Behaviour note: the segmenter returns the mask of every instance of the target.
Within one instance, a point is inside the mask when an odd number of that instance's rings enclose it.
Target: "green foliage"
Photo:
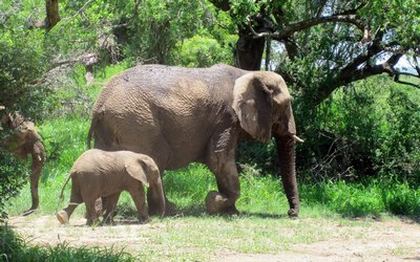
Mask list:
[[[340,165],[345,169],[351,166],[355,167],[359,177],[374,173],[382,175],[392,174],[400,179],[407,179],[415,184],[419,185],[420,159],[420,136],[418,129],[420,122],[420,110],[419,103],[420,99],[417,90],[406,90],[383,77],[376,77],[357,84],[342,91],[338,91],[334,94],[333,98],[322,105],[316,115],[317,122],[313,122],[315,132],[325,132],[330,135],[336,136],[328,139],[319,135],[315,135],[307,140],[310,146],[312,145],[314,154],[325,155],[337,154],[334,159],[328,163]],[[323,140],[326,144],[323,149]]]
[[[86,140],[88,129],[90,125],[90,121],[88,119],[64,118],[59,118],[45,123],[39,127],[41,133],[43,137],[46,149],[48,162],[46,165],[44,174],[44,180],[49,178],[54,179],[58,176],[62,176],[67,174],[74,162],[86,149]]]
[[[390,0],[376,0],[374,1],[369,1],[365,8],[359,11],[362,16],[367,16],[371,17],[373,27],[381,27],[392,31],[393,33],[389,35],[388,42],[397,41],[405,48],[409,48],[414,46],[418,46],[420,39],[420,8],[415,0],[400,1]]]
[[[15,233],[6,225],[0,225],[0,256],[5,261],[75,261],[135,261],[136,259],[131,255],[123,251],[116,251],[111,248],[101,248],[83,247],[77,248],[69,247],[66,243],[62,243],[55,246],[42,247],[40,246],[31,246],[20,236]]]
[[[127,44],[124,50],[127,57],[141,62],[143,61],[159,63],[170,64],[175,54],[173,53],[177,43],[182,40],[193,36],[200,28],[209,26],[212,22],[212,15],[209,4],[201,1],[187,1],[183,0],[173,1],[164,1],[148,0],[141,3],[136,17],[132,19],[130,25],[125,33],[127,40]]]
[[[188,67],[208,67],[218,63],[232,64],[232,55],[233,51],[221,46],[218,41],[210,36],[195,35],[191,38],[185,40],[180,44],[178,46],[178,50],[175,55],[178,56],[175,60],[179,64]]]
[[[41,77],[48,63],[45,57],[44,48],[44,40],[43,33],[39,31],[29,31],[23,26],[15,26],[18,24],[23,25],[25,22],[23,15],[28,11],[21,6],[16,11],[16,6],[10,1],[6,1],[0,5],[0,20],[4,19],[0,24],[0,105],[4,105],[9,110],[21,110],[26,116],[39,117],[48,106],[43,99],[49,90],[45,87],[36,85],[33,82]],[[21,8],[23,11],[19,12]]]
[[[276,145],[274,139],[270,143],[264,144],[254,141],[244,141],[240,143],[237,152],[237,161],[241,167],[247,168],[251,166],[256,166],[257,174],[270,173],[277,173],[277,169],[278,157],[276,151]]]
[[[17,196],[20,191],[27,180],[28,175],[28,171],[24,164],[18,161],[10,154],[1,150],[0,151],[0,222],[7,217],[6,207],[6,203],[13,197]]]

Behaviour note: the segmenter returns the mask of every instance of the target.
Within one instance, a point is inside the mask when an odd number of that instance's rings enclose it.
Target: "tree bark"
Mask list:
[[[235,65],[241,69],[250,70],[260,70],[262,57],[265,45],[265,38],[253,38],[247,30],[241,30],[238,41],[236,45],[235,56]]]
[[[61,19],[59,15],[59,7],[58,0],[46,0],[46,13],[47,15],[45,21],[45,28],[47,32],[51,30],[60,20]]]

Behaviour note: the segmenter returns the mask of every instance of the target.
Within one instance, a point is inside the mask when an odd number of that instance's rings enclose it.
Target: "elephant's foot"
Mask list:
[[[147,216],[142,216],[138,218],[140,224],[145,224],[150,222],[152,220]]]
[[[37,210],[37,207],[33,208],[35,207],[31,207],[31,208],[27,210],[22,213],[22,216],[27,216],[33,213]]]
[[[61,224],[65,224],[69,223],[69,218],[67,212],[63,210],[62,210],[58,212],[57,211],[56,216],[58,220]]]
[[[175,216],[177,213],[177,209],[175,204],[167,199],[165,201],[165,211],[164,216]],[[148,203],[148,212],[150,216],[161,216],[160,211],[152,202],[152,204]]]
[[[297,218],[298,216],[299,210],[294,208],[292,208],[288,210],[288,216],[291,218]]]
[[[113,219],[103,219],[101,223],[99,223],[103,226],[107,225],[111,226],[116,224]]]
[[[166,199],[165,208],[165,216],[175,216],[177,213],[177,209],[175,204]]]
[[[90,218],[88,219],[87,220],[86,225],[91,226],[97,226],[101,224],[99,220],[100,219],[94,218]]]
[[[207,212],[212,215],[216,214],[236,215],[240,213],[239,212],[236,208],[234,204],[230,204],[228,198],[224,195],[218,192],[214,191],[210,191],[207,196],[205,201],[206,205]]]

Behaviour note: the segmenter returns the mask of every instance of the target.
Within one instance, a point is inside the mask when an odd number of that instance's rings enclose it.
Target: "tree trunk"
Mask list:
[[[242,30],[239,34],[239,38],[236,45],[235,56],[235,65],[241,69],[250,70],[260,70],[262,57],[265,45],[265,38],[258,38],[256,39],[251,36],[248,31]]]
[[[59,15],[59,9],[58,0],[46,0],[46,13],[47,15],[45,21],[45,28],[47,32],[51,30],[60,20],[61,19]]]

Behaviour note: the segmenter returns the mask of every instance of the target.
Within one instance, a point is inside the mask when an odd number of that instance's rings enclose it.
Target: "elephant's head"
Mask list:
[[[239,119],[240,124],[243,129],[256,140],[263,142],[268,142],[272,136],[272,130],[276,135],[285,136],[287,135],[292,136],[296,134],[296,130],[291,105],[292,98],[289,93],[283,78],[278,74],[271,72],[251,72],[239,78],[235,81],[234,92],[233,108]]]
[[[139,154],[137,158],[133,160],[128,161],[125,166],[126,170],[128,174],[148,187],[155,201],[159,206],[154,208],[158,211],[161,216],[163,216],[165,211],[165,200],[161,178],[160,174],[159,169],[154,161],[148,156]]]
[[[282,179],[284,188],[290,205],[289,216],[297,216],[299,209],[299,200],[296,180],[295,163],[295,141],[302,141],[296,135],[296,128],[291,105],[292,98],[289,93],[285,82],[281,76],[272,72],[250,72],[237,79],[235,82],[233,93],[233,102],[232,106],[239,119],[240,125],[250,136],[259,141],[264,142],[268,142],[273,135],[276,139]]]
[[[7,128],[9,134],[0,142],[0,146],[5,147],[9,151],[14,153],[21,157],[25,157],[26,155],[30,153],[27,148],[23,148],[28,144],[32,144],[36,141],[41,140],[41,138],[36,131],[34,123],[26,120],[18,113],[12,114],[10,113],[2,117],[1,124]]]

